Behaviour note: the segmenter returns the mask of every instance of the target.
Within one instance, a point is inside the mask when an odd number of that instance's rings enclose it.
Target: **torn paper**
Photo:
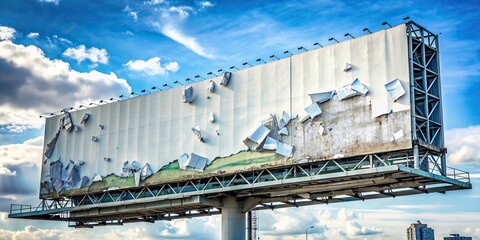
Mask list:
[[[360,82],[361,81],[357,78],[351,83],[344,86],[337,90],[337,95],[339,100],[343,100],[352,97],[360,95],[365,96],[368,91],[368,88]]]
[[[63,126],[66,131],[70,132],[73,128],[74,125],[73,125],[71,117],[69,112],[68,111],[64,111],[64,121]]]
[[[85,113],[81,120],[80,124],[84,124],[89,120],[90,116],[90,114],[89,113]]]
[[[288,135],[288,129],[285,127],[284,127],[278,131],[278,134],[283,135]]]
[[[275,114],[275,118],[277,122],[278,128],[281,129],[285,127],[289,122],[292,118],[291,117],[287,112],[283,111],[282,114],[282,116],[280,117],[276,115]]]
[[[187,162],[189,157],[190,156],[186,153],[182,154],[181,157],[180,155],[178,159],[179,167],[183,169],[183,165],[184,167]]]
[[[214,92],[215,84],[216,83],[212,80],[211,79],[207,87],[207,90],[212,93]]]
[[[263,146],[263,149],[268,150],[276,150],[277,148],[278,141],[276,139],[269,137],[267,137]]]
[[[94,174],[94,177],[92,178],[92,182],[98,181],[102,181],[103,178],[99,175],[98,174]]]
[[[221,79],[220,85],[225,86],[227,86],[232,74],[233,73],[225,71],[224,73],[223,71],[222,77],[222,81]]]
[[[50,158],[52,155],[56,145],[60,132],[60,130],[58,130],[54,137],[47,145],[46,148],[44,155],[46,158]]]
[[[192,131],[198,138],[201,142],[205,142],[205,140],[202,136],[202,132],[199,126],[194,126],[193,128],[192,126]]]
[[[315,102],[316,103],[313,103],[307,107],[306,106],[305,110],[308,114],[310,117],[310,118],[314,119],[314,118],[322,113],[322,111],[319,105]]]
[[[392,81],[384,85],[389,94],[392,100],[395,101],[406,93],[399,79],[396,79]]]
[[[278,142],[277,145],[276,153],[282,155],[286,157],[292,157],[293,151],[293,146],[280,142]]]
[[[261,124],[247,137],[247,138],[243,140],[243,143],[248,146],[250,150],[257,150],[270,132],[270,128],[269,130],[265,125]]]
[[[189,86],[184,89],[182,94],[183,98],[183,103],[191,103],[193,100],[193,87],[191,86]]]
[[[346,65],[344,69],[344,72],[350,71],[352,69],[352,65],[348,63],[346,63]]]
[[[351,88],[355,91],[359,93],[360,95],[365,96],[368,92],[368,88],[360,82],[360,81],[357,77],[351,84]]]
[[[403,130],[398,130],[400,131],[395,132],[390,139],[391,142],[395,141],[403,137],[404,137],[404,135]]]
[[[308,94],[310,96],[312,103],[319,103],[319,104],[330,100],[331,99],[332,99],[335,93],[335,91],[331,91],[327,92],[324,92]]]
[[[214,113],[211,113],[209,116],[209,120],[211,123],[215,122],[215,118]]]
[[[199,171],[203,172],[204,169],[207,165],[209,161],[207,158],[201,156],[194,153],[191,153],[187,160],[184,164],[179,167],[182,169]]]
[[[140,179],[143,181],[144,180],[153,174],[153,172],[149,164],[147,162],[142,168],[140,171],[141,172],[140,177]]]
[[[319,134],[322,135],[324,134],[324,127],[321,125],[320,124],[318,131]]]

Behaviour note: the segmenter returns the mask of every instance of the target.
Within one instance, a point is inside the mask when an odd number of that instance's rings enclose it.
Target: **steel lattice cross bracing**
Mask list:
[[[222,214],[223,239],[231,239],[232,234],[241,234],[245,229],[245,213],[250,211],[383,198],[466,189],[471,189],[469,173],[447,167],[443,128],[438,37],[412,21],[398,26],[329,46],[290,56],[286,58],[230,73],[180,88],[174,88],[88,109],[64,112],[47,120],[45,151],[42,169],[41,203],[37,206],[12,205],[9,217],[45,220],[68,221],[72,227],[89,227]]]

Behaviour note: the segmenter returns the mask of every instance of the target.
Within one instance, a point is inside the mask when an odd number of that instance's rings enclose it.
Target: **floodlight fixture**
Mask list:
[[[207,75],[213,75],[217,77],[218,75],[212,72],[208,72]]]
[[[268,58],[276,58],[278,61],[279,59],[277,56],[273,55],[272,55]]]
[[[171,86],[167,84],[163,84],[163,87],[167,87],[167,86],[171,88],[173,88]]]
[[[290,54],[290,56],[294,55],[288,50],[287,50],[282,53],[286,54]]]
[[[218,72],[223,72],[224,70],[223,69],[219,69],[219,70],[216,71]]]
[[[88,104],[91,106],[92,105],[100,106],[97,104],[92,102],[93,103]]]
[[[129,94],[133,96],[136,95],[140,96],[141,95],[132,91],[132,92]]]
[[[264,59],[259,58],[255,60],[258,62],[263,61],[261,62],[266,63],[266,61],[262,60]]]
[[[364,28],[363,30],[364,32],[367,31],[371,34],[373,33],[367,28]]]
[[[333,37],[332,37],[328,39],[328,41],[332,41],[333,40],[337,42],[338,43],[340,42]]]
[[[201,79],[205,80],[205,78],[199,75],[196,75],[195,78],[203,78]]]
[[[147,93],[145,92],[151,93],[151,92],[145,89],[141,90],[141,93]]]
[[[349,33],[347,33],[343,35],[346,37],[349,36],[353,39],[354,39],[356,38]]]
[[[302,49],[306,51],[307,53],[308,50],[302,46],[301,46],[296,49],[298,50],[302,50]]]
[[[385,21],[385,22],[382,23],[382,26],[388,25],[390,28],[392,27],[389,23]]]
[[[119,101],[115,98],[112,97],[108,100],[112,101],[117,100],[115,101]]]
[[[241,70],[235,66],[232,66],[228,69],[234,69]]]
[[[317,42],[312,45],[316,46],[317,46],[317,45],[321,47],[324,47],[319,43]]]
[[[172,83],[176,84],[179,84],[183,86],[183,84],[177,80]]]
[[[245,62],[241,64],[244,65],[242,66],[248,65],[252,67],[254,66],[248,63],[249,62]]]
[[[403,22],[404,21],[410,20],[410,18],[411,17],[407,16],[403,18]]]

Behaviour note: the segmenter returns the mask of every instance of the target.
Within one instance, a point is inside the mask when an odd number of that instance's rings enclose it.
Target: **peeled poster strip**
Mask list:
[[[398,78],[384,85],[389,94],[392,100],[395,101],[406,93],[402,85],[400,80]]]
[[[247,137],[247,138],[243,140],[243,143],[249,147],[249,149],[253,150],[257,150],[270,132],[270,128],[269,130],[265,125],[261,124]]]

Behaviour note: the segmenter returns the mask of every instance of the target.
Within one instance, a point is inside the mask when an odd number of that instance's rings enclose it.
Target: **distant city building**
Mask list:
[[[416,222],[418,223],[412,223],[408,229],[407,227],[407,240],[433,240],[435,239],[434,234],[434,230],[431,228],[427,228],[427,224],[423,224],[419,221]]]
[[[460,234],[450,234],[450,236],[448,237],[444,237],[444,240],[472,240],[472,237],[460,236]]]

